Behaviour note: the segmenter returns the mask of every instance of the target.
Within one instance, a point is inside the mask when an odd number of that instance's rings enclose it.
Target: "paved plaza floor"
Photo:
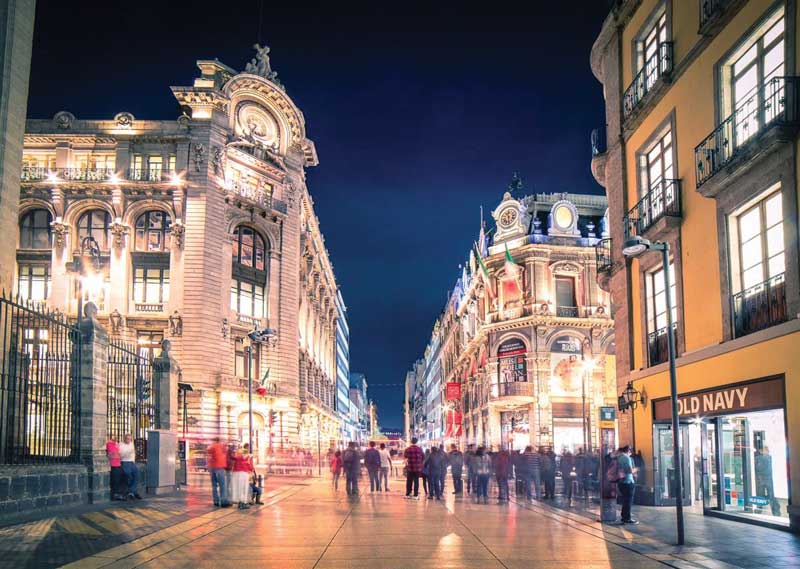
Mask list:
[[[632,569],[665,567],[719,569],[742,567],[800,567],[800,538],[784,532],[698,516],[688,519],[688,545],[678,548],[669,543],[675,537],[641,526],[600,525],[589,517],[540,503],[474,504],[468,497],[455,499],[450,493],[443,502],[404,499],[400,481],[393,481],[392,492],[376,494],[362,491],[360,498],[348,498],[342,489],[335,493],[326,480],[272,481],[266,491],[266,505],[245,510],[211,508],[206,493],[197,488],[180,497],[155,498],[73,516],[60,516],[0,529],[0,567],[131,568],[199,569],[209,567],[304,569],[347,568],[357,569],[454,568]]]

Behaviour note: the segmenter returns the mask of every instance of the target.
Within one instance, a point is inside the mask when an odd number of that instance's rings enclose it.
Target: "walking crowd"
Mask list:
[[[215,506],[229,507],[236,502],[238,509],[248,509],[251,504],[262,505],[261,497],[263,490],[263,477],[257,474],[253,459],[248,444],[243,444],[240,448],[237,444],[225,445],[217,437],[214,443],[207,448],[207,465],[211,478],[213,502]]]

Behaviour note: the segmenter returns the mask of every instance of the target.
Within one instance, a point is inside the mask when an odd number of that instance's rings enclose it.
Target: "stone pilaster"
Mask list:
[[[154,362],[154,381],[158,398],[158,421],[157,428],[177,432],[178,428],[178,419],[180,412],[178,408],[178,383],[181,370],[177,362],[170,352],[171,344],[169,340],[163,340],[161,353],[156,358]]]
[[[0,45],[0,226],[6,229],[17,226],[23,138],[25,126],[35,10],[35,0],[1,0],[0,5],[0,37],[3,41]],[[16,251],[14,247],[7,246],[0,249],[0,290],[12,291],[16,264]]]
[[[79,323],[81,337],[80,392],[79,396],[80,422],[79,456],[82,464],[86,466],[88,473],[88,487],[87,492],[89,504],[109,500],[109,474],[110,470],[105,452],[105,444],[107,440],[107,374],[108,336],[106,331],[95,318],[97,310],[93,303],[88,303],[85,308],[85,316]]]

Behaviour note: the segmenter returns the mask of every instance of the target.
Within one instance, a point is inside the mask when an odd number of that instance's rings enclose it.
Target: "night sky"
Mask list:
[[[402,383],[407,369],[422,352],[479,227],[479,207],[494,210],[515,170],[524,178],[524,192],[603,193],[590,174],[589,132],[604,122],[602,90],[589,69],[590,48],[608,11],[609,1],[531,2],[524,8],[499,2],[468,10],[465,3],[413,2],[264,2],[260,39],[271,47],[271,65],[306,118],[307,134],[316,143],[321,165],[308,170],[308,184],[349,313],[351,370],[365,372],[384,427],[402,428]],[[168,86],[189,85],[198,74],[195,60],[216,58],[236,69],[243,69],[259,33],[259,0],[219,2],[119,2],[38,0],[28,113],[31,118],[48,118],[65,109],[82,119],[109,119],[124,110],[141,119],[176,119],[178,106]]]

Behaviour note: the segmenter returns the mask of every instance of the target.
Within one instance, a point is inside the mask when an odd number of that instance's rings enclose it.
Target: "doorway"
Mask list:
[[[676,505],[677,487],[672,431],[671,424],[654,424],[654,458],[653,471],[655,505]],[[683,480],[687,481],[691,480],[689,469],[690,460],[687,451],[690,447],[689,440],[689,426],[683,423],[679,428],[680,435],[681,457]],[[684,504],[690,503],[691,497],[691,485],[685,482],[683,486],[682,499]]]

